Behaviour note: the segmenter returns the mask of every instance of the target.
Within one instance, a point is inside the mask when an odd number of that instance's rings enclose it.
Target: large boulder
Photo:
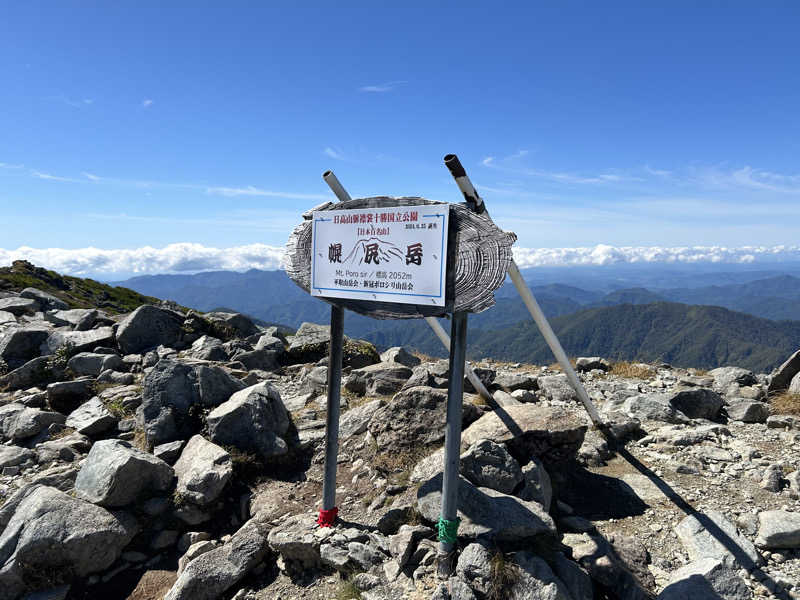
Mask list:
[[[524,539],[542,536],[553,538],[556,534],[555,524],[552,519],[538,503],[525,501],[490,489],[477,487],[467,480],[460,477],[458,485],[458,516],[461,520],[458,531],[459,537],[470,539],[480,538],[493,540],[499,543],[506,542],[516,542]],[[419,487],[417,495],[417,506],[420,513],[426,520],[434,523],[438,521],[441,508],[443,475],[439,473]]]
[[[200,506],[208,505],[217,499],[230,479],[233,473],[233,467],[230,455],[222,448],[198,435],[194,435],[188,442],[174,466],[174,471],[178,478],[176,489],[176,493],[182,498]]]
[[[638,394],[625,399],[621,407],[621,411],[630,417],[643,421],[658,421],[675,424],[682,423],[689,423],[690,419],[670,403],[671,395],[663,393],[656,393],[654,394]]]
[[[38,303],[42,310],[66,310],[70,307],[67,303],[54,295],[39,289],[32,287],[24,288],[20,293],[20,297],[34,300]]]
[[[738,398],[730,401],[726,408],[727,415],[731,420],[749,423],[764,423],[770,414],[769,405],[762,402]]]
[[[96,436],[116,427],[118,420],[106,407],[100,399],[96,397],[84,403],[68,415],[66,422],[67,427],[71,427],[81,434],[89,436]]]
[[[79,380],[58,382],[50,384],[46,387],[48,404],[52,409],[65,414],[69,414],[95,394],[95,379],[77,379]]]
[[[800,373],[798,373],[792,380],[788,388],[788,392],[794,394],[800,394]]]
[[[775,394],[786,390],[789,386],[792,380],[800,371],[800,350],[797,350],[781,365],[772,374],[768,388],[768,394]]]
[[[4,445],[0,445],[0,470],[6,467],[10,467],[20,465],[29,461],[36,462],[36,453],[28,449],[12,445],[10,446]]]
[[[303,322],[295,334],[291,339],[288,351],[290,358],[296,362],[315,362],[327,355],[330,338],[330,327],[313,323]]]
[[[387,363],[396,363],[413,369],[415,367],[421,363],[421,359],[414,355],[410,350],[403,346],[397,346],[388,349],[380,355],[381,361]]]
[[[601,588],[613,592],[613,597],[623,600],[652,600],[653,596],[651,591],[655,586],[654,578],[647,568],[647,551],[639,544],[629,538],[622,538],[582,535],[570,535],[564,537],[563,542],[571,548],[574,560],[588,572],[594,582],[600,584]]]
[[[400,390],[408,379],[412,374],[412,370],[406,366],[394,363],[377,363],[358,369],[352,371],[349,379],[359,378],[359,387],[363,389],[365,393],[371,396],[392,394]]]
[[[715,511],[708,511],[704,514],[697,513],[687,516],[675,527],[675,532],[684,547],[691,561],[703,558],[712,558],[720,561],[726,566],[732,568],[743,568],[750,570],[761,563],[762,559],[758,552],[751,542],[737,531],[736,527],[721,514]]]
[[[277,389],[269,383],[263,382],[241,390],[233,394],[230,399],[213,410],[206,419],[210,436],[212,440],[221,444],[232,445],[242,450],[255,452],[266,458],[287,453],[287,445],[283,438],[289,427],[289,419],[288,414]]]
[[[726,566],[719,560],[712,558],[700,558],[680,568],[672,574],[667,585],[658,596],[658,600],[750,600],[753,596],[745,581],[732,569]]]
[[[540,457],[546,464],[573,460],[583,441],[588,427],[581,418],[574,413],[559,407],[544,406],[536,404],[524,404],[505,408],[485,414],[467,428],[462,435],[462,450],[481,439],[489,439],[497,443],[505,443],[512,455],[525,462],[532,456]]]
[[[574,600],[568,588],[560,578],[554,574],[552,570],[545,560],[529,551],[516,552],[511,563],[518,568],[515,580],[508,590],[506,597],[510,600]]]
[[[142,353],[145,351],[158,346],[175,347],[179,344],[183,333],[182,327],[183,321],[182,317],[171,311],[151,305],[142,305],[120,322],[117,332],[117,345],[124,354]]]
[[[0,357],[11,369],[15,369],[34,358],[39,357],[41,344],[45,342],[50,334],[50,330],[42,327],[19,327],[0,332]]]
[[[737,367],[720,367],[710,371],[708,374],[714,378],[713,389],[721,394],[725,394],[731,386],[750,386],[759,383],[753,372],[743,368]]]
[[[103,508],[72,497],[54,488],[33,484],[24,488],[7,501],[0,511],[0,527],[5,526],[0,537],[0,598],[14,600],[26,592],[49,586],[42,574],[47,573],[49,578],[58,580],[80,577],[102,571],[115,562],[136,531],[130,523],[122,521]],[[28,582],[40,582],[32,586]]]
[[[215,600],[239,581],[253,568],[261,562],[269,549],[267,538],[270,529],[256,517],[248,521],[222,546],[208,551],[190,561],[163,600]]]
[[[10,441],[15,442],[35,436],[54,423],[65,423],[66,416],[60,413],[31,408],[19,403],[11,403],[0,407],[0,441]]]
[[[192,343],[191,349],[186,353],[193,357],[201,360],[218,361],[227,361],[229,357],[223,346],[223,342],[219,339],[208,335],[203,335]]]
[[[587,372],[593,370],[601,370],[605,372],[611,370],[611,364],[606,359],[599,357],[579,357],[576,361],[575,367],[578,372]]]
[[[524,478],[518,462],[512,457],[504,447],[490,440],[483,439],[478,441],[471,445],[467,451],[460,456],[460,473],[478,487],[487,487],[503,493],[510,494]]]
[[[127,442],[112,439],[99,441],[94,444],[76,479],[75,488],[77,496],[93,503],[108,507],[116,507],[125,506],[146,496],[161,492],[166,492],[171,489],[174,477],[173,469],[165,462],[151,455],[133,447]]]
[[[81,352],[72,357],[67,363],[67,367],[77,376],[91,376],[96,377],[102,372],[109,369],[116,371],[128,371],[128,366],[118,354],[103,354],[88,352]]]
[[[85,331],[72,331],[56,330],[51,333],[41,347],[42,354],[52,354],[61,348],[66,346],[71,348],[75,352],[81,352],[92,351],[98,347],[106,347],[113,346],[114,342],[114,330],[112,326],[105,326]]]
[[[8,298],[0,298],[0,310],[16,315],[14,316],[32,315],[40,308],[39,304],[34,299],[13,296]]]
[[[570,403],[578,401],[578,397],[565,375],[550,375],[537,378],[538,386],[548,400],[554,401]]]
[[[204,317],[209,320],[217,323],[221,328],[230,332],[230,337],[246,338],[258,334],[260,331],[250,318],[239,313],[234,313],[217,311],[205,314]]]
[[[769,549],[790,549],[800,548],[800,513],[781,510],[772,510],[759,513],[759,526],[756,545]]]
[[[64,371],[50,360],[50,357],[42,356],[30,360],[0,378],[0,388],[4,387],[9,391],[22,389],[48,383],[59,380],[65,377]]]
[[[148,443],[155,445],[179,439],[186,439],[199,430],[201,424],[199,416],[193,412],[202,408],[213,408],[228,400],[232,394],[242,389],[244,385],[220,367],[209,367],[204,365],[194,366],[168,359],[162,359],[143,380],[142,404],[137,413],[137,420],[144,431]]]
[[[715,419],[719,414],[724,402],[721,396],[711,389],[696,387],[689,387],[677,390],[669,397],[669,402],[673,407],[681,412],[688,417],[694,419],[698,418],[709,419]]]

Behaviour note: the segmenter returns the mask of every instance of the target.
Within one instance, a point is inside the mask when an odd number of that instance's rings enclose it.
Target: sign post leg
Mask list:
[[[336,504],[336,481],[338,458],[338,444],[343,346],[343,331],[344,309],[337,306],[331,306],[331,324],[328,375],[328,383],[325,459],[322,508],[317,523],[323,527],[331,526],[335,521],[338,511]]]
[[[457,530],[459,521],[457,516],[458,504],[459,469],[462,417],[463,387],[465,356],[466,352],[467,312],[457,312],[452,315],[451,336],[451,344],[449,360],[449,375],[446,430],[441,515],[437,526],[439,535],[438,570],[440,576],[447,577],[454,571],[454,551],[457,539]]]

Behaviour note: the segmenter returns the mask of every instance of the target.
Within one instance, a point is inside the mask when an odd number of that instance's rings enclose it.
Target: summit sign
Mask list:
[[[312,257],[310,294],[314,296],[436,306],[445,306],[447,243],[449,206],[440,204],[322,211],[314,211],[312,219]]]

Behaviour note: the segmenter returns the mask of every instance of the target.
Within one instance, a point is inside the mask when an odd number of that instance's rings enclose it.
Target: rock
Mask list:
[[[209,540],[203,540],[190,545],[183,555],[179,560],[178,569],[178,575],[180,575],[185,569],[188,564],[195,558],[217,547],[217,544]]]
[[[769,415],[769,406],[761,402],[742,399],[735,399],[730,402],[726,408],[728,416],[731,420],[749,423],[765,423]]]
[[[524,501],[487,488],[478,488],[464,478],[460,478],[458,488],[458,515],[461,520],[458,533],[459,537],[468,539],[483,538],[493,539],[497,542],[511,542],[538,536],[550,537],[555,535],[555,523],[538,503]],[[417,503],[420,514],[429,522],[437,522],[441,507],[441,498],[442,474],[438,474],[420,487],[417,494]]]
[[[24,596],[22,600],[67,600],[68,595],[72,585],[66,584],[40,591],[31,593]]]
[[[64,378],[65,374],[61,369],[51,363],[50,357],[38,357],[28,361],[4,376],[0,378],[0,387],[4,387],[10,391],[32,387],[32,386],[44,384]]]
[[[94,395],[95,391],[95,379],[79,379],[72,381],[66,381],[49,384],[47,387],[47,397],[50,408],[61,413],[68,414],[73,411],[83,403]]]
[[[195,435],[190,439],[173,469],[178,478],[176,493],[185,499],[201,506],[208,505],[217,499],[232,476],[233,467],[230,455],[222,448],[206,440],[201,435]]]
[[[792,415],[772,415],[767,418],[766,422],[767,428],[774,429],[800,429],[800,418]]]
[[[146,495],[170,491],[174,476],[173,469],[163,461],[133,447],[129,443],[118,440],[103,440],[94,444],[76,479],[75,488],[78,497],[105,507],[118,507],[130,504]]]
[[[269,531],[267,526],[259,522],[257,517],[246,522],[224,545],[201,554],[189,562],[163,600],[213,600],[218,598],[238,582],[263,560],[268,550],[267,538]]]
[[[47,429],[52,423],[63,423],[67,419],[63,414],[30,408],[18,403],[11,403],[0,407],[0,441],[10,441],[14,442],[32,437]]]
[[[279,356],[285,353],[285,346],[283,340],[268,333],[266,333],[259,338],[254,348],[257,350],[264,350],[276,353]]]
[[[548,565],[543,559],[528,551],[516,552],[511,563],[517,567],[516,579],[507,592],[508,600],[573,600],[565,584],[556,576]]]
[[[20,298],[27,298],[36,301],[42,310],[65,310],[69,309],[69,305],[64,301],[52,294],[33,287],[29,287],[22,290],[20,293]]]
[[[466,448],[479,439],[489,439],[497,443],[505,443],[511,454],[520,459],[525,456],[525,463],[528,458],[535,456],[541,458],[545,464],[562,462],[574,459],[577,451],[581,445],[588,427],[575,413],[569,412],[560,407],[544,406],[536,404],[524,404],[505,408],[502,415],[496,411],[485,414],[467,428],[462,434],[462,448]]]
[[[514,373],[500,373],[495,378],[493,383],[509,393],[521,390],[534,391],[538,389],[538,382],[536,377],[531,375]]]
[[[754,374],[749,370],[738,367],[720,367],[710,371],[708,374],[714,378],[713,389],[720,393],[725,393],[732,385],[743,386],[750,386],[758,383]]]
[[[7,467],[17,466],[27,462],[36,462],[37,458],[36,453],[28,449],[15,446],[0,445],[0,469]]]
[[[11,323],[17,323],[17,318],[12,313],[5,311],[0,310],[0,325]]]
[[[47,340],[50,334],[50,330],[39,327],[20,327],[6,330],[0,334],[0,358],[12,369],[16,369],[32,359],[39,357],[41,344]]]
[[[120,322],[117,332],[117,343],[123,354],[140,353],[160,345],[174,347],[179,344],[183,334],[182,327],[183,319],[174,312],[151,305],[142,305]]]
[[[287,569],[297,566],[300,571],[308,569],[319,568],[320,564],[320,542],[333,531],[329,528],[322,529],[316,525],[314,516],[307,513],[302,513],[284,518],[272,528],[268,535],[268,542],[271,549],[280,555]]]
[[[249,370],[273,371],[278,369],[280,365],[277,353],[266,350],[251,350],[253,351],[244,352],[236,354],[233,359],[241,363]]]
[[[5,598],[16,598],[29,589],[25,581],[41,581],[41,573],[47,573],[50,578],[84,577],[103,570],[113,564],[136,532],[128,522],[123,522],[103,508],[74,498],[56,489],[38,485],[24,487],[0,509],[0,524],[6,524],[0,539],[0,586]]]
[[[223,347],[223,342],[219,339],[208,335],[204,335],[193,342],[191,348],[187,352],[188,355],[201,360],[218,361],[227,361],[229,358],[228,354]]]
[[[800,548],[800,513],[778,510],[761,511],[758,516],[759,520],[758,534],[756,540],[756,545],[763,548],[772,549]]]
[[[289,417],[277,389],[269,383],[265,382],[248,387],[233,394],[230,399],[213,410],[207,417],[208,430],[212,440],[222,444],[233,445],[241,450],[256,452],[266,459],[287,453],[287,445],[283,438],[289,427]]]
[[[667,585],[659,595],[657,600],[750,600],[753,595],[743,579],[732,569],[720,561],[712,558],[700,558],[682,567],[672,574]]]
[[[218,323],[225,329],[231,332],[230,337],[245,338],[258,334],[260,331],[250,318],[239,313],[234,313],[217,311],[204,314],[204,317],[209,320]]]
[[[367,430],[367,425],[375,412],[381,404],[381,400],[372,400],[344,412],[341,416],[339,428],[339,434],[342,439],[363,433]]]
[[[574,541],[565,535],[564,543],[571,547],[574,560],[587,571],[592,580],[598,583],[604,588],[614,592],[616,598],[627,600],[652,600],[652,595],[649,588],[655,585],[651,574],[644,567],[630,564],[632,559],[621,556],[611,541],[599,536],[590,536],[586,534],[574,536]],[[645,582],[640,579],[644,575]]]
[[[55,488],[64,492],[68,492],[73,489],[78,470],[77,466],[73,465],[55,465],[41,471],[36,475],[31,478],[31,483]]]
[[[115,354],[102,354],[87,352],[83,352],[75,355],[68,361],[67,365],[70,370],[78,376],[91,376],[96,377],[102,372],[108,369],[119,371],[127,371],[128,367],[119,355]]]
[[[539,377],[537,381],[539,388],[544,394],[547,399],[553,401],[569,403],[578,402],[578,397],[574,390],[570,385],[565,375],[551,375],[549,376]]]
[[[779,367],[773,373],[770,380],[767,391],[769,395],[776,394],[785,390],[788,388],[792,380],[800,371],[800,350],[798,350],[793,354]]]
[[[98,323],[99,317],[99,311],[95,310],[91,310],[80,319],[74,326],[74,331],[87,331],[93,328]]]
[[[135,379],[133,373],[125,373],[114,371],[109,369],[100,373],[97,378],[97,383],[106,383],[116,385],[130,385],[134,383]]]
[[[689,423],[690,419],[670,403],[670,394],[656,393],[658,394],[641,394],[630,397],[625,400],[621,408],[622,412],[631,417],[644,421],[658,421],[676,424],[679,423]]]
[[[471,588],[476,590],[485,595],[491,592],[493,586],[492,567],[492,555],[484,544],[474,542],[469,544],[463,549],[458,558],[456,566],[456,573],[459,578],[467,582]]]
[[[708,511],[704,514],[698,513],[685,517],[675,528],[675,532],[692,561],[702,558],[710,558],[721,561],[725,566],[732,568],[743,568],[750,570],[761,563],[761,558],[753,544],[738,532],[733,524],[725,518],[722,514],[715,511]]]
[[[363,379],[364,383],[364,387],[368,395],[387,395],[392,394],[400,390],[412,374],[412,370],[405,366],[389,363],[379,363],[359,369],[354,369],[351,373],[351,377],[359,377]]]
[[[402,524],[397,534],[390,536],[389,541],[389,552],[396,558],[398,565],[402,568],[407,564],[416,547],[417,543],[420,539],[432,537],[434,532],[430,528],[420,525],[412,525]]]
[[[380,362],[380,357],[374,345],[364,340],[356,340],[345,338],[343,348],[343,366],[355,369],[363,368]]]
[[[398,346],[390,348],[380,355],[380,360],[385,363],[395,363],[412,369],[421,363],[421,360],[410,351],[410,350],[403,346]]]
[[[149,374],[144,378],[142,392],[142,404],[137,414],[137,421],[144,431],[149,444],[155,445],[189,437],[201,428],[199,420],[192,412],[202,407],[213,408],[228,400],[232,394],[242,389],[244,385],[219,367],[193,366],[167,359],[159,361]]]
[[[715,419],[724,403],[722,397],[711,389],[703,388],[686,388],[678,391],[672,394],[669,399],[670,404],[688,417],[694,419],[700,418],[707,419]]]
[[[787,391],[793,394],[800,394],[800,373],[793,378],[791,382]]]
[[[517,495],[523,500],[536,502],[540,504],[545,511],[549,513],[553,495],[552,483],[549,475],[540,461],[534,457],[529,463],[522,468],[522,472],[524,485],[521,491]]]
[[[75,429],[78,433],[89,436],[95,436],[114,428],[117,424],[118,419],[108,410],[100,399],[95,397],[86,402],[69,414],[65,422],[66,426]]]
[[[179,458],[184,443],[181,439],[177,441],[163,444],[154,447],[153,451],[153,455],[158,458],[171,465]]]
[[[554,555],[551,565],[554,572],[564,584],[573,600],[593,600],[594,596],[592,581],[586,572],[575,562],[566,558],[562,553],[559,552]]]
[[[475,485],[479,487],[487,487],[509,495],[523,479],[522,471],[518,463],[508,452],[504,447],[490,440],[484,439],[474,442],[465,453],[460,456],[460,473]]]
[[[520,401],[510,394],[502,390],[497,390],[492,395],[496,404],[499,406],[504,407],[513,406],[521,404]]]
[[[107,326],[85,331],[64,331],[60,330],[54,331],[50,334],[40,348],[43,354],[53,354],[60,348],[66,346],[71,347],[73,352],[81,352],[92,351],[99,346],[110,346],[114,344],[114,330],[112,326]]]
[[[599,357],[581,357],[577,358],[575,367],[578,372],[587,372],[593,370],[601,370],[606,372],[611,370],[611,364],[606,359]]]
[[[59,321],[62,321],[74,327],[79,323],[83,321],[93,313],[97,313],[99,316],[99,311],[92,309],[71,309],[67,310],[59,310],[53,311],[49,314]]]
[[[40,308],[38,302],[30,298],[16,297],[11,297],[9,298],[0,298],[0,310],[10,313],[18,317],[24,315],[33,315]]]
[[[35,446],[35,450],[40,463],[46,463],[59,460],[67,462],[72,462],[80,459],[82,454],[89,451],[91,447],[91,440],[86,436],[76,432],[73,432],[67,435],[40,443]]]
[[[330,328],[326,326],[303,322],[291,340],[288,350],[290,357],[296,362],[315,362],[327,355],[330,338]]]

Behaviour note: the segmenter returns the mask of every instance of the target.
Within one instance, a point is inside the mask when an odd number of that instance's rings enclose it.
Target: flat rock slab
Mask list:
[[[712,558],[720,561],[726,566],[732,568],[744,568],[749,570],[762,562],[761,557],[752,543],[737,531],[736,527],[721,514],[715,511],[709,511],[705,513],[698,513],[685,517],[675,528],[675,532],[692,561],[703,558]]]
[[[752,599],[752,593],[742,578],[732,569],[726,566],[720,561],[710,558],[703,558],[692,562],[682,567],[673,573],[668,584],[658,596],[658,600],[748,600]]]
[[[198,505],[204,506],[216,500],[231,477],[233,472],[232,460],[228,452],[199,435],[195,435],[187,443],[174,467],[175,473],[178,477],[176,492],[181,496]]]
[[[777,510],[759,512],[759,526],[756,545],[769,549],[775,549],[800,548],[800,513]]]
[[[492,539],[498,542],[510,542],[540,536],[556,536],[556,528],[552,519],[538,503],[524,501],[488,488],[478,488],[464,478],[459,478],[458,491],[458,516],[461,520],[458,532],[459,537],[471,539],[481,538]],[[417,494],[418,511],[429,522],[438,522],[441,510],[443,474],[437,474],[421,486]]]
[[[118,420],[105,406],[99,398],[95,397],[84,403],[69,414],[65,424],[80,433],[89,436],[97,435],[105,432],[115,427]]]
[[[540,406],[534,403],[500,408],[484,415],[467,428],[462,435],[462,450],[466,450],[470,445],[481,439],[489,439],[497,443],[506,443],[513,454],[539,457],[546,463],[556,463],[574,459],[588,428],[584,421],[573,413],[559,407]]]

